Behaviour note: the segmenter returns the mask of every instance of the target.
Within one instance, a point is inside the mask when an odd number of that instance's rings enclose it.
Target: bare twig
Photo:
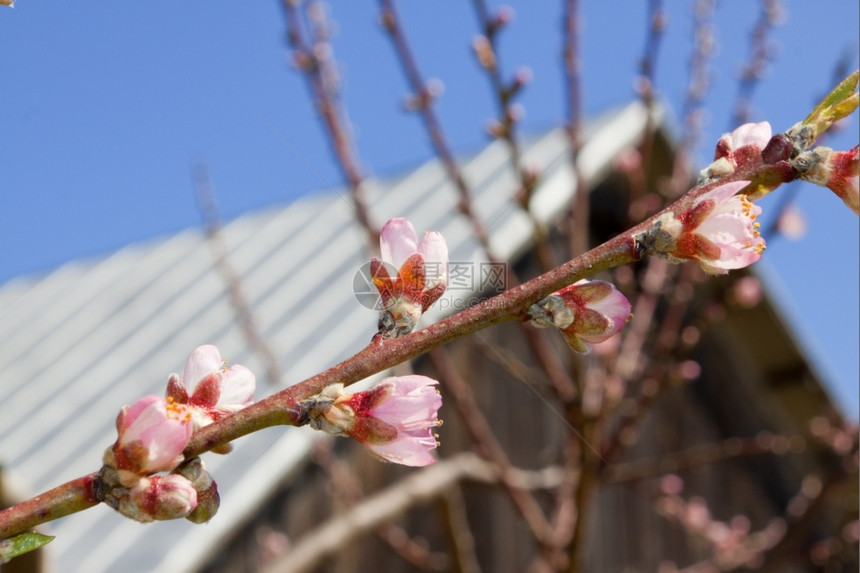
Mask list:
[[[202,216],[208,244],[213,256],[213,266],[226,286],[231,305],[249,349],[260,356],[264,364],[268,383],[276,387],[284,386],[283,373],[275,354],[262,335],[243,289],[241,278],[229,259],[229,250],[221,233],[222,226],[208,168],[205,164],[199,163],[193,167],[193,178],[198,206]]]
[[[581,136],[582,109],[581,84],[581,43],[579,37],[581,17],[578,0],[566,0],[565,19],[565,45],[564,54],[566,83],[568,95],[568,118],[566,128],[569,144],[573,177],[574,192],[569,223],[569,233],[571,256],[575,256],[588,250],[589,242],[589,217],[590,213],[589,198],[584,177],[579,167],[579,153],[582,145]]]
[[[641,185],[635,185],[631,180],[630,208],[631,214],[638,201],[643,197],[646,190],[647,173],[651,165],[654,137],[656,132],[655,101],[656,84],[655,80],[659,49],[663,36],[663,32],[667,24],[667,17],[663,9],[663,0],[649,0],[648,30],[642,56],[640,60],[640,72],[637,88],[640,98],[647,109],[646,124],[643,130],[643,136],[639,146],[639,162],[637,175],[631,174],[631,179],[641,180]]]
[[[534,215],[530,208],[530,200],[538,182],[537,174],[522,164],[522,154],[516,135],[516,125],[520,115],[519,108],[512,102],[530,78],[530,71],[526,68],[522,68],[517,71],[512,81],[506,83],[502,77],[496,42],[499,33],[508,22],[511,12],[509,8],[503,7],[496,15],[491,16],[484,0],[473,0],[482,34],[474,40],[473,46],[482,69],[486,71],[498,108],[498,118],[489,129],[491,135],[502,139],[508,148],[511,166],[519,181],[520,188],[516,195],[520,205],[529,218],[532,225],[535,243],[535,251],[542,270],[548,270],[556,265],[555,256],[549,243],[547,229]]]
[[[455,484],[444,493],[441,500],[441,510],[445,514],[447,526],[446,530],[454,559],[454,565],[453,570],[457,573],[480,573],[481,569],[475,551],[475,541],[470,528],[465,508],[465,502],[462,491],[458,484]]]
[[[442,382],[454,397],[463,422],[477,443],[484,456],[498,468],[502,484],[506,489],[515,506],[520,512],[548,559],[552,562],[555,549],[552,545],[552,531],[544,513],[535,499],[526,490],[516,487],[507,477],[513,468],[507,456],[495,436],[488,422],[476,404],[470,387],[460,375],[447,352],[441,348],[430,351],[430,356]]]
[[[760,0],[761,8],[759,16],[750,35],[750,44],[748,58],[742,69],[738,84],[738,89],[730,129],[749,121],[753,92],[764,76],[768,64],[773,55],[769,42],[769,36],[775,26],[777,26],[782,16],[782,9],[780,5],[780,0]]]
[[[651,478],[670,473],[674,473],[730,459],[766,453],[785,454],[797,452],[805,446],[806,440],[802,435],[763,435],[750,438],[731,438],[718,442],[698,445],[679,452],[652,458],[606,466],[604,470],[604,483],[619,483]]]
[[[472,209],[471,192],[463,176],[446,138],[441,124],[433,107],[433,99],[434,95],[423,78],[414,59],[393,0],[380,0],[382,24],[391,37],[404,72],[414,94],[414,107],[420,113],[436,153],[441,160],[460,197],[458,208],[469,220],[475,237],[491,261],[500,261],[492,254],[486,229]]]
[[[293,0],[282,0],[286,18],[288,39],[294,50],[294,61],[296,66],[304,72],[307,78],[314,102],[329,136],[336,157],[349,186],[357,218],[365,229],[370,230],[374,228],[370,221],[363,191],[364,176],[361,171],[350,133],[346,126],[348,122],[345,118],[346,113],[335,95],[338,83],[336,68],[331,56],[332,49],[328,36],[328,26],[324,7],[319,0],[312,0],[307,9],[310,23],[310,41],[306,37],[299,9]],[[370,244],[378,243],[378,236],[370,235]]]
[[[460,169],[447,142],[432,104],[432,95],[428,90],[410,50],[393,0],[380,0],[382,11],[382,22],[391,37],[405,73],[412,89],[416,95],[416,105],[422,116],[426,128],[437,155],[445,166],[448,176],[458,191],[460,198],[458,208],[469,220],[476,239],[482,247],[491,263],[501,261],[491,250],[486,230],[471,208],[471,192],[464,179]],[[561,395],[572,395],[573,384],[559,358],[552,350],[542,333],[528,328],[525,333],[531,349]],[[508,282],[510,287],[516,286],[520,282],[508,264],[506,268]]]

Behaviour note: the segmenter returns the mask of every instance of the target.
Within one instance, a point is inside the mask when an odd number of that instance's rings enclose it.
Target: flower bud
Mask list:
[[[435,387],[438,382],[425,376],[412,375],[385,379],[367,391],[352,393],[345,391],[342,384],[330,385],[319,394],[302,402],[303,413],[311,427],[334,435],[349,436],[361,442],[381,459],[410,466],[425,466],[436,461],[430,453],[438,445],[431,429],[442,424],[437,415],[442,402],[441,397]]]
[[[140,478],[136,484],[123,495],[119,496],[117,510],[124,515],[137,521],[146,523],[155,520],[168,520],[186,517],[197,505],[197,492],[187,479],[177,474],[170,474],[145,478]]]
[[[194,523],[204,523],[212,519],[220,507],[220,498],[216,482],[205,468],[204,463],[198,456],[181,464],[174,472],[188,479],[197,493],[197,506],[185,518]]]
[[[808,166],[806,170],[801,174],[801,178],[816,184],[828,187],[856,214],[860,214],[860,150],[860,146],[856,146],[848,151],[835,151],[826,147],[817,147],[807,153],[804,159]]]
[[[631,307],[626,297],[611,284],[603,281],[595,281],[581,280],[550,295],[529,308],[528,313],[532,324],[539,327],[555,326],[561,330],[572,349],[580,353],[588,353],[587,342],[592,344],[605,341],[623,328],[630,315]]]
[[[447,281],[448,251],[444,238],[437,232],[427,232],[419,243],[416,233],[410,222],[404,218],[396,218],[388,221],[381,231],[380,238],[381,261],[375,258],[371,260],[371,273],[373,282],[380,295],[382,308],[379,324],[379,333],[384,338],[394,338],[412,332],[416,327],[421,315],[444,293]]]
[[[738,168],[755,161],[760,161],[762,152],[771,140],[771,125],[767,122],[743,124],[729,134],[724,134],[718,141],[715,151],[714,162],[699,173],[699,182],[704,183],[732,173]]]

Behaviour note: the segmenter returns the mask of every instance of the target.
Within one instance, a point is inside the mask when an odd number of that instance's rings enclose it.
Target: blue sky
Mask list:
[[[335,186],[342,181],[314,113],[303,78],[290,66],[280,2],[140,2],[19,0],[14,10],[0,9],[0,143],[0,284],[20,274],[44,273],[71,259],[103,255],[129,243],[163,236],[201,224],[191,185],[190,166],[195,159],[208,162],[224,219],[327,188],[320,176]],[[839,397],[856,418],[858,397],[858,219],[826,190],[800,183],[798,203],[807,216],[808,232],[803,241],[775,241],[760,264],[779,281],[805,343],[819,349],[823,368],[836,379]],[[392,175],[416,166],[433,154],[418,120],[400,107],[408,91],[388,39],[377,25],[377,2],[332,1],[329,12],[337,23],[334,49],[341,66],[343,97],[349,111],[363,169],[367,175]],[[835,61],[847,51],[852,69],[858,66],[858,2],[842,0],[786,1],[787,20],[772,35],[776,56],[754,96],[752,118],[783,130],[806,115],[815,101],[831,86]],[[406,0],[398,3],[424,76],[440,78],[446,87],[438,108],[451,143],[458,152],[471,153],[487,143],[484,124],[496,113],[486,80],[479,72],[469,45],[477,29],[471,2]],[[645,2],[584,2],[584,105],[589,114],[628,102],[633,96],[633,78],[645,39]],[[519,101],[525,106],[524,131],[538,132],[559,124],[565,112],[561,56],[560,2],[511,2],[517,17],[500,38],[501,64],[507,74],[521,64],[532,67],[534,79]],[[730,129],[731,110],[759,3],[748,0],[720,1],[715,20],[718,49],[713,61],[700,157],[708,158],[718,135]],[[684,97],[690,53],[693,2],[665,0],[669,20],[657,65],[657,88],[677,111]],[[850,125],[827,142],[844,150],[857,143],[856,113]],[[267,122],[297,150],[301,159],[273,133]]]

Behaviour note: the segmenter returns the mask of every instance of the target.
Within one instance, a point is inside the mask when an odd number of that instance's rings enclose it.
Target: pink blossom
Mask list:
[[[124,407],[116,419],[118,439],[110,450],[114,457],[112,465],[118,469],[142,475],[174,469],[182,459],[182,454],[192,434],[191,412],[187,407],[172,400],[150,395],[142,398],[130,406]]]
[[[705,272],[712,274],[726,274],[728,270],[742,268],[758,261],[766,247],[765,242],[758,230],[760,224],[755,221],[762,209],[749,201],[745,195],[736,195],[737,191],[747,186],[749,181],[736,181],[719,186],[701,196],[690,209],[676,217],[671,213],[666,213],[658,219],[659,230],[654,250],[672,262],[681,262],[685,260],[697,260]]]
[[[602,281],[589,281],[584,279],[560,290],[532,306],[529,310],[532,324],[540,327],[555,326],[561,330],[573,350],[582,353],[588,352],[588,347],[585,343],[593,344],[605,341],[623,328],[630,315],[631,306],[627,298],[610,283]]]
[[[382,309],[380,321],[380,332],[387,337],[396,337],[414,330],[420,317],[445,291],[447,280],[448,252],[444,238],[437,232],[427,232],[420,242],[412,225],[406,218],[396,218],[388,221],[381,231],[380,240],[381,261],[375,258],[371,260],[371,272],[374,284],[380,293]]]
[[[367,391],[352,393],[346,392],[340,384],[329,386],[321,394],[303,402],[303,408],[307,413],[311,427],[337,435],[349,436],[361,442],[379,457],[385,460],[409,466],[424,466],[432,463],[436,460],[429,452],[438,445],[431,429],[441,424],[436,416],[443,400],[434,386],[439,382],[424,376],[411,375],[385,379]]]
[[[240,365],[235,365],[225,368],[226,361],[222,359],[220,352],[214,345],[204,345],[193,350],[185,365],[183,377],[173,374],[169,377],[167,394],[178,403],[185,404],[192,408],[196,428],[204,426],[225,415],[238,411],[251,403],[255,387],[255,376],[249,369]],[[194,389],[189,397],[187,389],[188,385]]]

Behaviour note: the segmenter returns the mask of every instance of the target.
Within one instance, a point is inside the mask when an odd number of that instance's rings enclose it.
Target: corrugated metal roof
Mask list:
[[[257,358],[247,349],[202,231],[189,230],[163,240],[129,246],[104,259],[70,263],[39,279],[18,279],[0,287],[0,465],[37,493],[99,468],[103,451],[115,438],[114,419],[120,407],[148,393],[162,394],[169,371],[181,371],[188,351],[201,344],[214,343],[231,362],[247,365],[258,374],[258,396],[272,392]],[[364,232],[357,225],[345,191],[308,196],[285,207],[247,214],[225,226],[222,234],[260,328],[290,383],[298,382],[361,350],[375,330],[376,314],[356,302],[352,292],[353,275],[368,258]],[[102,506],[53,522],[47,529],[58,537],[47,549],[62,571],[191,571],[236,523],[252,515],[284,475],[308,451],[311,430],[275,427],[238,440],[230,456],[203,456],[220,487],[221,511],[209,525],[195,526],[183,520],[147,525],[135,523]],[[380,223],[394,216],[408,216],[418,231],[439,230],[447,238],[453,262],[484,260],[467,221],[455,211],[457,196],[440,163],[431,160],[402,179],[367,183],[372,219]],[[523,251],[532,237],[529,223],[512,199],[517,186],[504,146],[498,141],[462,164],[464,176],[473,189],[475,209],[488,228],[494,250],[504,258]],[[566,136],[559,129],[525,144],[524,162],[545,169],[534,199],[535,213],[546,222],[568,205],[573,187]],[[588,124],[580,165],[586,177],[598,179],[620,150],[636,143],[646,118],[639,103],[598,117]],[[447,292],[448,299],[473,293]]]

